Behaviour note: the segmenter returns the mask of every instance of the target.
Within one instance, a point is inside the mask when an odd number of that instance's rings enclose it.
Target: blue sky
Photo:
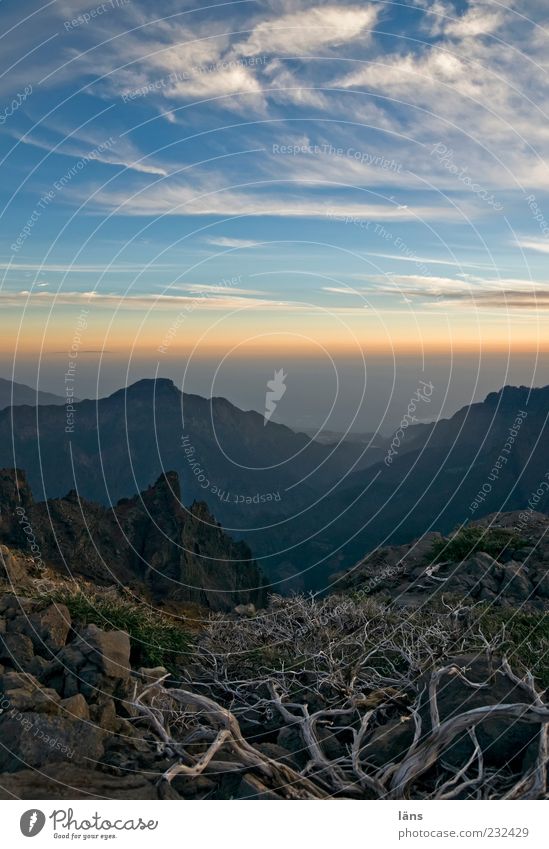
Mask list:
[[[504,338],[517,347],[543,342],[549,298],[549,233],[548,102],[549,10],[544,2],[523,1],[518,12],[496,2],[305,2],[294,0],[244,0],[235,3],[145,2],[122,0],[17,4],[8,0],[1,5],[3,70],[0,80],[1,168],[0,300],[6,341],[25,309],[26,347],[38,341],[47,315],[55,337],[72,327],[74,310],[90,300],[105,322],[115,313],[119,336],[136,338],[135,324],[120,314],[170,313],[190,303],[197,328],[228,310],[244,310],[250,327],[272,328],[272,316],[335,340],[339,319],[359,329],[366,311],[376,316],[375,344],[407,342],[410,322],[420,323],[422,340],[437,342],[448,332],[457,346],[470,340],[470,327],[482,325],[487,345]],[[232,339],[241,334],[246,322],[238,321]]]

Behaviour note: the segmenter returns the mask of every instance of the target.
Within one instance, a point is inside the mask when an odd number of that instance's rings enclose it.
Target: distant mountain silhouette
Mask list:
[[[0,378],[0,410],[11,406],[26,405],[33,406],[51,404],[58,405],[62,405],[66,402],[64,398],[47,392],[37,391],[31,387],[2,378]]]
[[[59,497],[74,488],[84,497],[105,504],[116,503],[120,498],[131,496],[154,482],[165,469],[173,469],[180,477],[186,498],[205,500],[224,524],[244,521],[253,527],[251,518],[264,513],[286,513],[338,480],[342,468],[362,467],[383,457],[380,447],[368,451],[366,445],[323,446],[285,426],[265,421],[256,411],[242,411],[223,398],[206,399],[196,395],[182,394],[169,379],[141,380],[99,401],[85,400],[75,405],[74,419],[68,419],[65,409],[57,406],[40,406],[38,411],[25,408],[0,413],[0,466],[24,469],[36,498]]]
[[[527,507],[541,485],[541,493],[535,499],[535,510],[549,513],[549,442],[548,438],[549,388],[507,387],[489,394],[484,402],[464,407],[448,420],[416,425],[406,431],[399,450],[390,465],[379,463],[349,476],[346,486],[325,501],[315,523],[326,523],[327,531],[319,533],[315,544],[321,549],[330,541],[333,550],[343,545],[347,565],[355,562],[367,551],[380,544],[406,542],[431,530],[447,533],[458,525],[498,511],[507,512]],[[316,568],[317,581],[321,582],[327,578],[327,569]]]
[[[0,466],[25,469],[36,499],[57,498],[74,489],[84,498],[107,505],[146,489],[167,469],[178,473],[185,504],[202,500],[231,535],[246,541],[276,590],[324,588],[331,574],[348,567],[378,544],[406,542],[430,530],[446,533],[459,524],[498,510],[509,511],[525,507],[549,468],[548,424],[549,388],[508,387],[488,395],[485,401],[464,407],[448,420],[411,426],[395,441],[390,463],[385,462],[391,440],[375,438],[371,446],[360,443],[321,444],[285,426],[268,421],[256,411],[242,411],[223,398],[208,399],[181,393],[169,379],[142,380],[102,400],[78,402],[74,419],[68,422],[65,408],[56,406],[20,407],[0,412]],[[536,504],[537,511],[549,511],[547,496]],[[508,451],[509,436],[518,417],[520,422]]]

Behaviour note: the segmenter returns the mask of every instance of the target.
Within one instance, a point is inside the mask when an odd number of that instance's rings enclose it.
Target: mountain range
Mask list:
[[[369,446],[320,444],[222,400],[182,395],[170,381],[142,381],[106,399],[77,403],[74,412],[54,405],[13,407],[0,414],[0,458],[15,458],[17,468],[0,468],[0,695],[0,794],[11,798],[260,799],[470,798],[473,785],[475,798],[542,798],[547,795],[546,714],[549,577],[549,461],[546,436],[549,390],[508,387],[442,421],[409,427]],[[237,541],[220,526],[206,500],[242,524]],[[219,497],[218,486],[245,487],[243,501]],[[281,497],[268,500],[266,490],[252,491],[269,483]],[[490,775],[487,789],[477,794],[484,775]],[[281,594],[297,587],[319,592]],[[438,531],[466,523],[448,535]]]
[[[534,497],[536,510],[549,513],[549,496],[545,484],[549,470],[548,419],[549,415],[549,388],[507,387],[497,392],[490,393],[483,402],[464,407],[449,419],[429,424],[414,425],[405,432],[399,452],[390,464],[380,463],[349,477],[348,485],[324,504],[323,520],[342,515],[330,528],[333,548],[344,545],[347,559],[355,562],[364,551],[387,542],[402,543],[431,531],[448,532],[456,526],[495,512],[507,512],[527,507]]]
[[[74,417],[68,420],[66,409],[57,405],[23,406],[0,412],[0,467],[23,469],[36,500],[59,499],[74,489],[80,497],[107,507],[150,487],[167,469],[176,473],[181,482],[181,504],[203,501],[230,535],[247,542],[268,580],[277,590],[325,588],[332,574],[343,571],[376,546],[406,542],[430,531],[448,533],[456,526],[492,512],[517,510],[526,506],[549,470],[547,427],[549,388],[506,387],[438,422],[412,425],[391,440],[374,435],[368,443],[322,444],[283,425],[267,422],[258,412],[241,410],[222,397],[209,399],[180,392],[170,379],[142,380],[103,399],[76,403]],[[549,500],[545,491],[535,509],[548,512]]]
[[[57,405],[63,405],[66,399],[51,393],[36,390],[29,386],[2,378],[0,378],[0,410],[4,409],[11,406],[26,405],[32,406],[52,404]]]

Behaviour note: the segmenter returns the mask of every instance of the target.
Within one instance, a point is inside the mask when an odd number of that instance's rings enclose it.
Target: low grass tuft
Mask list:
[[[48,594],[43,601],[62,603],[66,605],[74,622],[81,624],[94,624],[105,630],[122,630],[127,632],[131,641],[132,650],[131,659],[133,665],[150,667],[163,666],[173,672],[191,650],[192,638],[178,621],[167,615],[144,605],[140,606],[133,601],[104,594],[87,594],[79,590],[61,588]]]
[[[525,545],[525,541],[513,532],[503,529],[489,529],[473,526],[463,528],[448,540],[438,540],[434,542],[429,553],[429,562],[452,561],[457,562],[471,556],[476,552],[486,552],[497,560],[503,552],[519,548]]]

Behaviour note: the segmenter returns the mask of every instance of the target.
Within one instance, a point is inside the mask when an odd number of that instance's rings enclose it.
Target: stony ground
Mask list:
[[[365,591],[370,595],[380,594],[391,598],[394,603],[405,606],[420,605],[428,599],[450,595],[467,599],[468,603],[482,602],[499,605],[511,605],[546,610],[549,602],[549,521],[547,516],[530,511],[492,515],[477,523],[468,526],[463,546],[458,547],[451,541],[433,533],[409,544],[381,548],[364,559],[338,581],[337,588],[346,590]]]
[[[53,571],[38,570],[25,553],[1,548],[5,586],[0,592],[0,798],[289,799],[330,798],[547,798],[549,709],[547,701],[549,634],[546,618],[547,517],[530,514],[527,521],[511,514],[491,519],[447,540],[434,535],[417,543],[378,551],[341,579],[335,592],[320,599],[272,597],[264,611],[247,604],[228,614],[205,612],[201,626],[179,621],[158,632],[159,622],[108,592],[97,596],[92,585],[72,586]],[[143,665],[147,652],[164,663]],[[123,610],[125,628],[116,625]]]

